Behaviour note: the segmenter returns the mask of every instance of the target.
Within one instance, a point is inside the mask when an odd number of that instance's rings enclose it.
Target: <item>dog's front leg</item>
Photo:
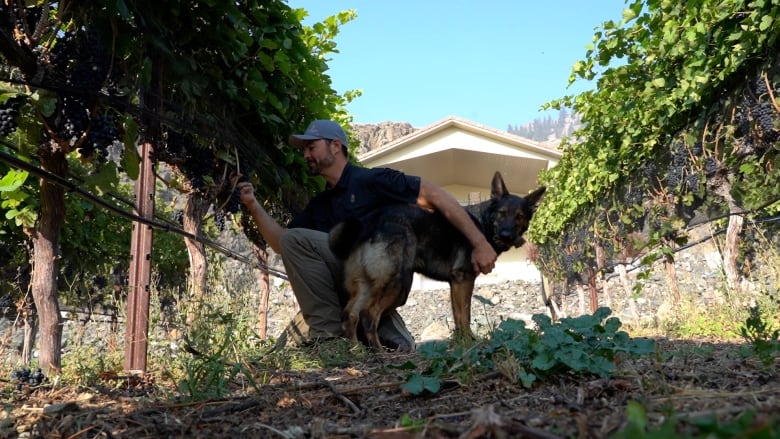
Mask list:
[[[455,337],[460,337],[475,338],[470,327],[471,316],[470,309],[475,277],[466,275],[460,276],[458,280],[454,280],[450,282],[451,294],[451,300],[453,313],[456,329]]]
[[[351,300],[345,309],[342,324],[343,331],[346,338],[356,343],[358,342],[357,331],[357,326],[359,323],[359,317],[358,312],[355,308],[354,304],[354,300]]]

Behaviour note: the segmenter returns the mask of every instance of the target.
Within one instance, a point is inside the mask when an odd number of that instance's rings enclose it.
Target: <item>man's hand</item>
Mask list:
[[[252,206],[256,200],[254,193],[254,189],[251,183],[247,182],[237,183],[236,188],[239,192],[241,203],[248,207]]]
[[[285,230],[275,219],[271,217],[255,197],[253,185],[249,182],[242,179],[240,173],[230,177],[235,189],[239,192],[241,203],[245,205],[255,222],[261,234],[265,240],[277,254],[281,254],[281,248],[280,239]]]
[[[475,273],[489,274],[493,269],[498,255],[490,244],[485,239],[484,241],[472,249],[472,263]]]

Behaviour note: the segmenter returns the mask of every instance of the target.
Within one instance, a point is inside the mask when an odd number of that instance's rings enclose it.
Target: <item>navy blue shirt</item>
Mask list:
[[[361,168],[348,163],[336,185],[325,189],[314,197],[300,214],[296,215],[289,224],[287,228],[307,228],[327,232],[338,223],[349,217],[362,217],[371,211],[379,207],[391,204],[413,204],[417,202],[420,189],[420,177],[407,175],[398,171],[387,168]]]

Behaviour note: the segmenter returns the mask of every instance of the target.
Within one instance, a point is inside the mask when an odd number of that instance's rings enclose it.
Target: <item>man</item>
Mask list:
[[[284,228],[269,215],[255,198],[253,188],[250,183],[238,183],[242,203],[247,207],[265,240],[275,252],[281,255],[289,280],[301,310],[280,339],[292,337],[301,342],[323,338],[342,336],[342,313],[349,296],[343,285],[343,263],[330,252],[327,234],[333,226],[350,216],[359,217],[380,206],[396,203],[416,203],[423,207],[440,211],[473,245],[472,262],[477,273],[488,273],[493,270],[497,254],[465,211],[451,194],[430,182],[386,168],[369,169],[357,167],[349,162],[346,133],[338,123],[328,120],[314,120],[303,134],[290,136],[290,144],[301,148],[311,174],[323,176],[327,184],[325,190],[315,196],[303,211]],[[412,351],[415,347],[414,341],[397,312],[393,311],[382,319],[379,326],[380,340],[386,348],[402,351]]]

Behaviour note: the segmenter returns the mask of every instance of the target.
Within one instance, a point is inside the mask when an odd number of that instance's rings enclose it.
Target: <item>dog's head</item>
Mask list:
[[[509,193],[500,173],[496,172],[493,178],[491,186],[491,201],[483,219],[485,221],[486,235],[488,239],[497,251],[502,252],[514,247],[521,247],[525,242],[522,236],[528,229],[531,219],[547,188],[542,186],[523,198]]]

